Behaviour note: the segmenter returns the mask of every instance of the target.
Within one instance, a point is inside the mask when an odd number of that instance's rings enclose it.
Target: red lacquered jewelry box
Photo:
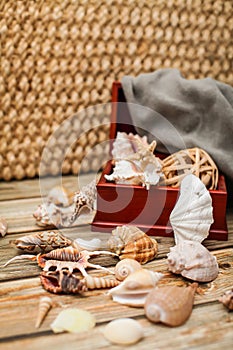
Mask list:
[[[177,200],[179,192],[179,188],[174,188],[167,186],[151,186],[149,190],[141,186],[129,185],[122,185],[108,182],[103,175],[112,173],[112,165],[110,160],[106,165],[103,171],[97,186],[97,211],[92,224],[92,230],[110,232],[117,226],[124,225],[133,225],[137,226],[150,235],[161,236],[173,236],[173,232],[169,220],[170,214]],[[228,234],[226,220],[226,210],[227,194],[224,176],[221,173],[217,189],[209,191],[211,195],[212,199],[214,222],[211,226],[210,233],[207,239],[227,240]],[[118,131],[129,133],[129,132],[136,133],[127,105],[127,103],[113,103],[116,102],[126,102],[123,90],[119,82],[114,82],[112,92],[112,108],[110,134],[110,140],[115,138]],[[156,155],[162,157],[162,155],[158,154]]]

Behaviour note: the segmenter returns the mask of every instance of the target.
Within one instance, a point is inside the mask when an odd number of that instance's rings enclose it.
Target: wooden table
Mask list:
[[[229,210],[227,216],[229,235],[228,241],[207,241],[205,244],[217,258],[220,269],[219,276],[213,282],[200,284],[199,291],[195,298],[195,305],[190,318],[184,325],[176,328],[153,324],[145,318],[143,309],[124,306],[112,301],[110,297],[106,295],[106,290],[99,290],[89,291],[82,297],[78,295],[60,295],[50,294],[42,288],[39,277],[40,269],[35,262],[25,260],[13,263],[4,268],[0,269],[0,349],[31,349],[57,349],[122,349],[122,346],[112,345],[102,336],[102,330],[109,321],[121,317],[131,317],[139,321],[144,330],[144,339],[135,345],[126,348],[131,349],[223,349],[233,349],[233,312],[228,312],[218,300],[223,292],[233,287],[233,212]],[[8,234],[0,240],[0,247],[1,265],[14,256],[18,254],[17,250],[9,244],[9,240],[44,229],[36,225],[32,214],[42,200],[38,180],[25,180],[27,181],[0,183],[0,215],[7,219],[9,226]],[[50,324],[64,307],[77,307],[90,311],[96,317],[97,323],[96,327],[90,331],[78,334],[70,334],[66,333],[54,334],[50,328]],[[158,237],[159,253],[157,258],[143,267],[166,273],[165,278],[161,280],[160,284],[173,284],[184,285],[188,282],[180,277],[167,272],[166,255],[174,242],[172,238],[164,238]],[[77,227],[70,228],[63,231],[67,237],[74,238],[80,237],[88,239],[98,237],[105,243],[110,235],[106,233],[97,233],[91,232],[89,223],[92,217],[86,217],[79,220]],[[49,313],[39,329],[34,328],[37,314],[39,298],[46,295],[50,295],[55,305]],[[63,179],[65,185],[72,189],[77,188],[77,179],[73,176],[68,176]],[[90,180],[91,175],[81,177],[80,183],[85,184]],[[53,185],[53,180],[46,180],[44,188],[49,189]],[[98,272],[89,271],[98,275]]]

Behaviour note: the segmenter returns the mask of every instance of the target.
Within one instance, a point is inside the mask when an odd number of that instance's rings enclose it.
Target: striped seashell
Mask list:
[[[87,287],[89,289],[98,289],[111,288],[116,286],[119,285],[120,282],[113,278],[96,277],[89,275],[87,275],[82,281]]]
[[[44,296],[46,297],[41,297],[39,302],[39,306],[37,318],[35,325],[35,328],[39,328],[46,316],[49,311],[52,307],[53,303],[52,304],[52,299],[50,297]]]
[[[147,295],[144,307],[147,318],[151,321],[155,323],[160,322],[170,326],[178,326],[184,323],[189,317],[192,311],[194,299],[194,295],[198,285],[197,283],[193,283],[193,284],[187,287],[169,286],[165,286],[154,289]]]
[[[122,281],[132,273],[138,270],[142,269],[142,268],[141,264],[137,261],[133,259],[125,258],[117,263],[114,270],[116,279],[120,281]]]
[[[46,232],[42,232],[24,236],[15,240],[11,240],[10,243],[18,248],[27,252],[32,252],[36,253],[41,252],[48,252],[55,249],[70,246],[72,243],[72,241],[57,231],[44,231]]]
[[[66,270],[59,270],[55,271],[42,271],[40,275],[41,282],[44,289],[52,293],[59,294],[57,293],[72,294],[78,294],[87,291],[87,288],[85,284],[76,276],[70,272]]]
[[[112,231],[112,235],[107,243],[110,250],[114,252],[119,255],[120,260],[127,258],[134,259],[138,261],[139,263],[144,264],[149,261],[154,259],[157,254],[158,249],[158,245],[156,240],[151,238],[138,228],[135,226],[119,226],[114,230]]]

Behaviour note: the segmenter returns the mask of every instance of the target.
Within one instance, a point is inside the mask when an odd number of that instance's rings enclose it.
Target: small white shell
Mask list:
[[[140,263],[133,259],[127,258],[122,260],[117,263],[114,270],[116,279],[120,281],[122,281],[132,273],[138,270],[142,269],[142,267]]]
[[[104,337],[112,343],[121,345],[125,345],[134,344],[136,343],[143,338],[144,334],[143,333],[143,329],[140,324],[136,320],[129,318],[122,318],[120,319],[116,319],[108,323],[103,331]]]
[[[83,250],[93,251],[97,250],[101,248],[101,240],[97,238],[93,238],[92,240],[86,240],[79,238],[78,238],[73,241],[73,246],[78,249]]]
[[[208,236],[209,232],[210,226],[213,222],[213,213],[212,200],[209,192],[206,187],[199,178],[191,174],[189,174],[182,180],[180,188],[180,195],[178,200],[170,216],[170,220],[174,233],[175,240],[177,244],[181,240],[189,240],[201,242]]]
[[[89,312],[85,310],[74,308],[69,308],[60,312],[56,319],[55,319],[51,325],[51,327],[54,333],[58,333],[66,331],[73,333],[77,333],[81,332],[86,331],[93,328],[95,326],[96,322],[95,317]]]

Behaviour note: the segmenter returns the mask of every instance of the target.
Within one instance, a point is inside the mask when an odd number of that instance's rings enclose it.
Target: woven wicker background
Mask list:
[[[49,137],[62,121],[89,106],[110,101],[112,82],[127,74],[136,75],[142,72],[150,72],[163,67],[177,67],[186,78],[199,78],[209,76],[232,85],[233,79],[232,61],[233,55],[233,0],[132,0],[43,0],[36,1],[14,0],[1,0],[1,16],[0,21],[1,43],[0,108],[0,178],[7,180],[14,178],[20,179],[37,175],[42,151]],[[70,148],[62,167],[64,173],[78,173],[83,157],[93,146],[108,138],[108,127],[102,126],[87,132]],[[98,107],[96,113],[82,112],[76,120],[70,122],[70,132],[71,136],[96,124],[101,124],[109,121],[108,108],[98,114]],[[42,170],[42,174],[49,173],[55,174],[60,171],[59,162],[61,156],[60,147],[65,147],[69,140],[69,136],[59,137],[53,151],[48,154]],[[104,159],[107,147],[94,149],[92,156],[82,164],[82,171],[96,170]]]

